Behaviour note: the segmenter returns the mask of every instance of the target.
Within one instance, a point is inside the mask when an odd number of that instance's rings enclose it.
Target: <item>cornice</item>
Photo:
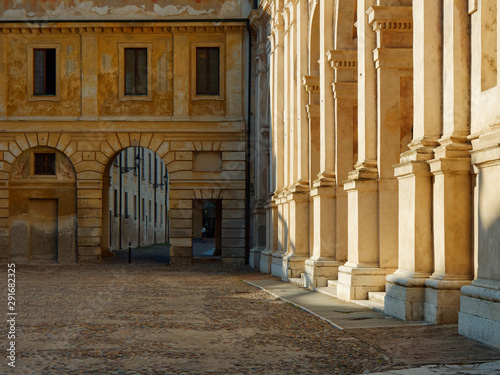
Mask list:
[[[366,12],[368,16],[368,21],[372,26],[374,31],[384,30],[403,31],[413,31],[413,23],[412,6],[406,6],[399,7],[391,6],[371,6]]]
[[[317,76],[304,76],[302,80],[303,81],[303,85],[306,91],[309,92],[319,92],[319,84],[320,86],[319,77]]]
[[[330,64],[332,69],[340,68],[353,69],[357,69],[357,50],[331,50],[326,52],[327,59]]]
[[[0,24],[0,34],[31,35],[49,35],[53,34],[58,35],[83,34],[88,33],[115,33],[119,34],[164,33],[171,33],[180,32],[193,33],[238,32],[242,32],[246,30],[246,24],[220,25],[180,25],[160,26],[156,25],[146,26],[130,26],[126,24],[112,25],[84,25],[58,24],[55,23],[47,25],[21,24]]]

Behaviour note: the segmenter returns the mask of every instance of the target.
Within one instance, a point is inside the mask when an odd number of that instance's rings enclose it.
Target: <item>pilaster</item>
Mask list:
[[[286,197],[289,209],[289,222],[288,220],[289,232],[288,248],[283,257],[282,270],[282,279],[286,281],[292,278],[298,278],[305,268],[305,262],[309,257],[309,198],[307,188],[298,185],[290,190]]]
[[[442,21],[442,2],[430,2],[423,0],[414,0],[412,4],[413,14],[413,101],[414,105],[413,118],[413,139],[409,146],[410,150],[401,154],[400,164],[396,165],[394,174],[398,179],[399,198],[398,241],[398,270],[387,278],[385,306],[385,312],[406,320],[424,320],[425,282],[433,271],[434,256],[433,252],[432,217],[432,181],[428,161],[433,158],[434,148],[438,146],[438,140],[442,131],[442,84],[443,80],[442,49],[443,28]]]

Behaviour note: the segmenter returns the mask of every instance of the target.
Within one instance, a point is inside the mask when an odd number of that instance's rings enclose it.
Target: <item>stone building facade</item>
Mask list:
[[[173,261],[192,258],[192,207],[195,200],[218,200],[221,205],[221,254],[223,263],[245,263],[245,167],[248,72],[248,40],[247,17],[251,7],[246,1],[180,1],[175,6],[164,0],[145,4],[141,1],[106,1],[84,2],[70,0],[63,2],[7,1],[0,8],[0,258],[27,261],[98,262],[109,245],[109,185],[113,159],[127,147],[145,147],[166,164],[169,177],[169,207],[171,255]],[[41,240],[48,244],[40,248]]]
[[[500,9],[496,0],[262,0],[249,17],[255,37],[254,99],[256,112],[254,138],[254,244],[250,259],[254,267],[287,280],[300,278],[304,285],[313,289],[330,285],[343,300],[365,300],[371,292],[385,292],[385,312],[402,319],[442,323],[458,323],[460,333],[500,348],[500,197],[498,190],[500,179],[500,78],[498,71],[500,30],[497,25]]]

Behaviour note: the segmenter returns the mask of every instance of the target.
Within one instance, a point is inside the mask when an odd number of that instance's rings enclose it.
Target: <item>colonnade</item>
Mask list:
[[[269,95],[269,115],[256,122],[256,131],[268,127],[270,136],[267,186],[265,247],[253,266],[286,280],[301,278],[305,286],[314,289],[328,284],[336,286],[338,299],[349,300],[367,299],[370,292],[386,292],[385,312],[405,320],[423,320],[437,324],[458,322],[460,333],[499,347],[500,317],[495,314],[500,298],[500,229],[500,199],[494,190],[500,181],[500,153],[499,149],[500,95],[497,71],[499,30],[496,25],[499,10],[494,0],[468,1],[435,1],[415,0],[283,1],[263,0],[251,18],[260,52],[266,50],[268,69],[258,78],[270,84],[255,91],[256,102]]]

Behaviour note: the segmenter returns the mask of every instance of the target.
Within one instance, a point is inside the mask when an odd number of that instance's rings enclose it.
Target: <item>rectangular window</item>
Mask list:
[[[147,48],[124,48],[125,60],[124,58],[125,74],[125,78],[124,95],[147,95]]]
[[[142,198],[142,221],[145,221],[145,200],[146,199]]]
[[[138,196],[134,195],[134,203],[133,201],[134,209],[134,220],[137,220],[137,197]]]
[[[144,181],[145,177],[145,155],[144,148],[141,148],[142,152],[141,150],[142,155],[141,159],[142,167],[141,172],[141,176]]]
[[[157,224],[157,203],[155,203],[154,212],[154,221],[156,227]]]
[[[149,200],[149,211],[148,209],[149,217],[149,222],[151,222],[151,215],[152,217],[151,213],[152,209],[151,200]]]
[[[163,207],[164,206],[160,205],[160,225],[163,225]]]
[[[56,48],[47,48],[45,49],[33,49],[33,78],[34,82],[33,87],[33,95],[50,96],[56,96]]]
[[[148,160],[149,164],[148,162],[149,179],[149,183],[152,183],[152,161],[151,154],[147,154],[149,155]]]
[[[134,153],[133,151],[134,159],[134,166],[137,166],[136,159],[137,156],[139,156],[138,154],[137,147],[134,147]],[[136,174],[137,176],[137,168],[134,168],[133,172],[135,176]]]
[[[34,153],[34,175],[55,175],[55,153]]]
[[[157,158],[155,153],[154,170],[154,180],[155,186],[158,182],[157,177]]]
[[[116,189],[114,191],[114,216],[117,217],[118,215],[118,193]]]
[[[219,95],[219,47],[196,47],[196,93],[202,95]]]
[[[129,217],[128,202],[128,193],[126,192],[124,193],[125,207],[125,217],[127,218]]]

